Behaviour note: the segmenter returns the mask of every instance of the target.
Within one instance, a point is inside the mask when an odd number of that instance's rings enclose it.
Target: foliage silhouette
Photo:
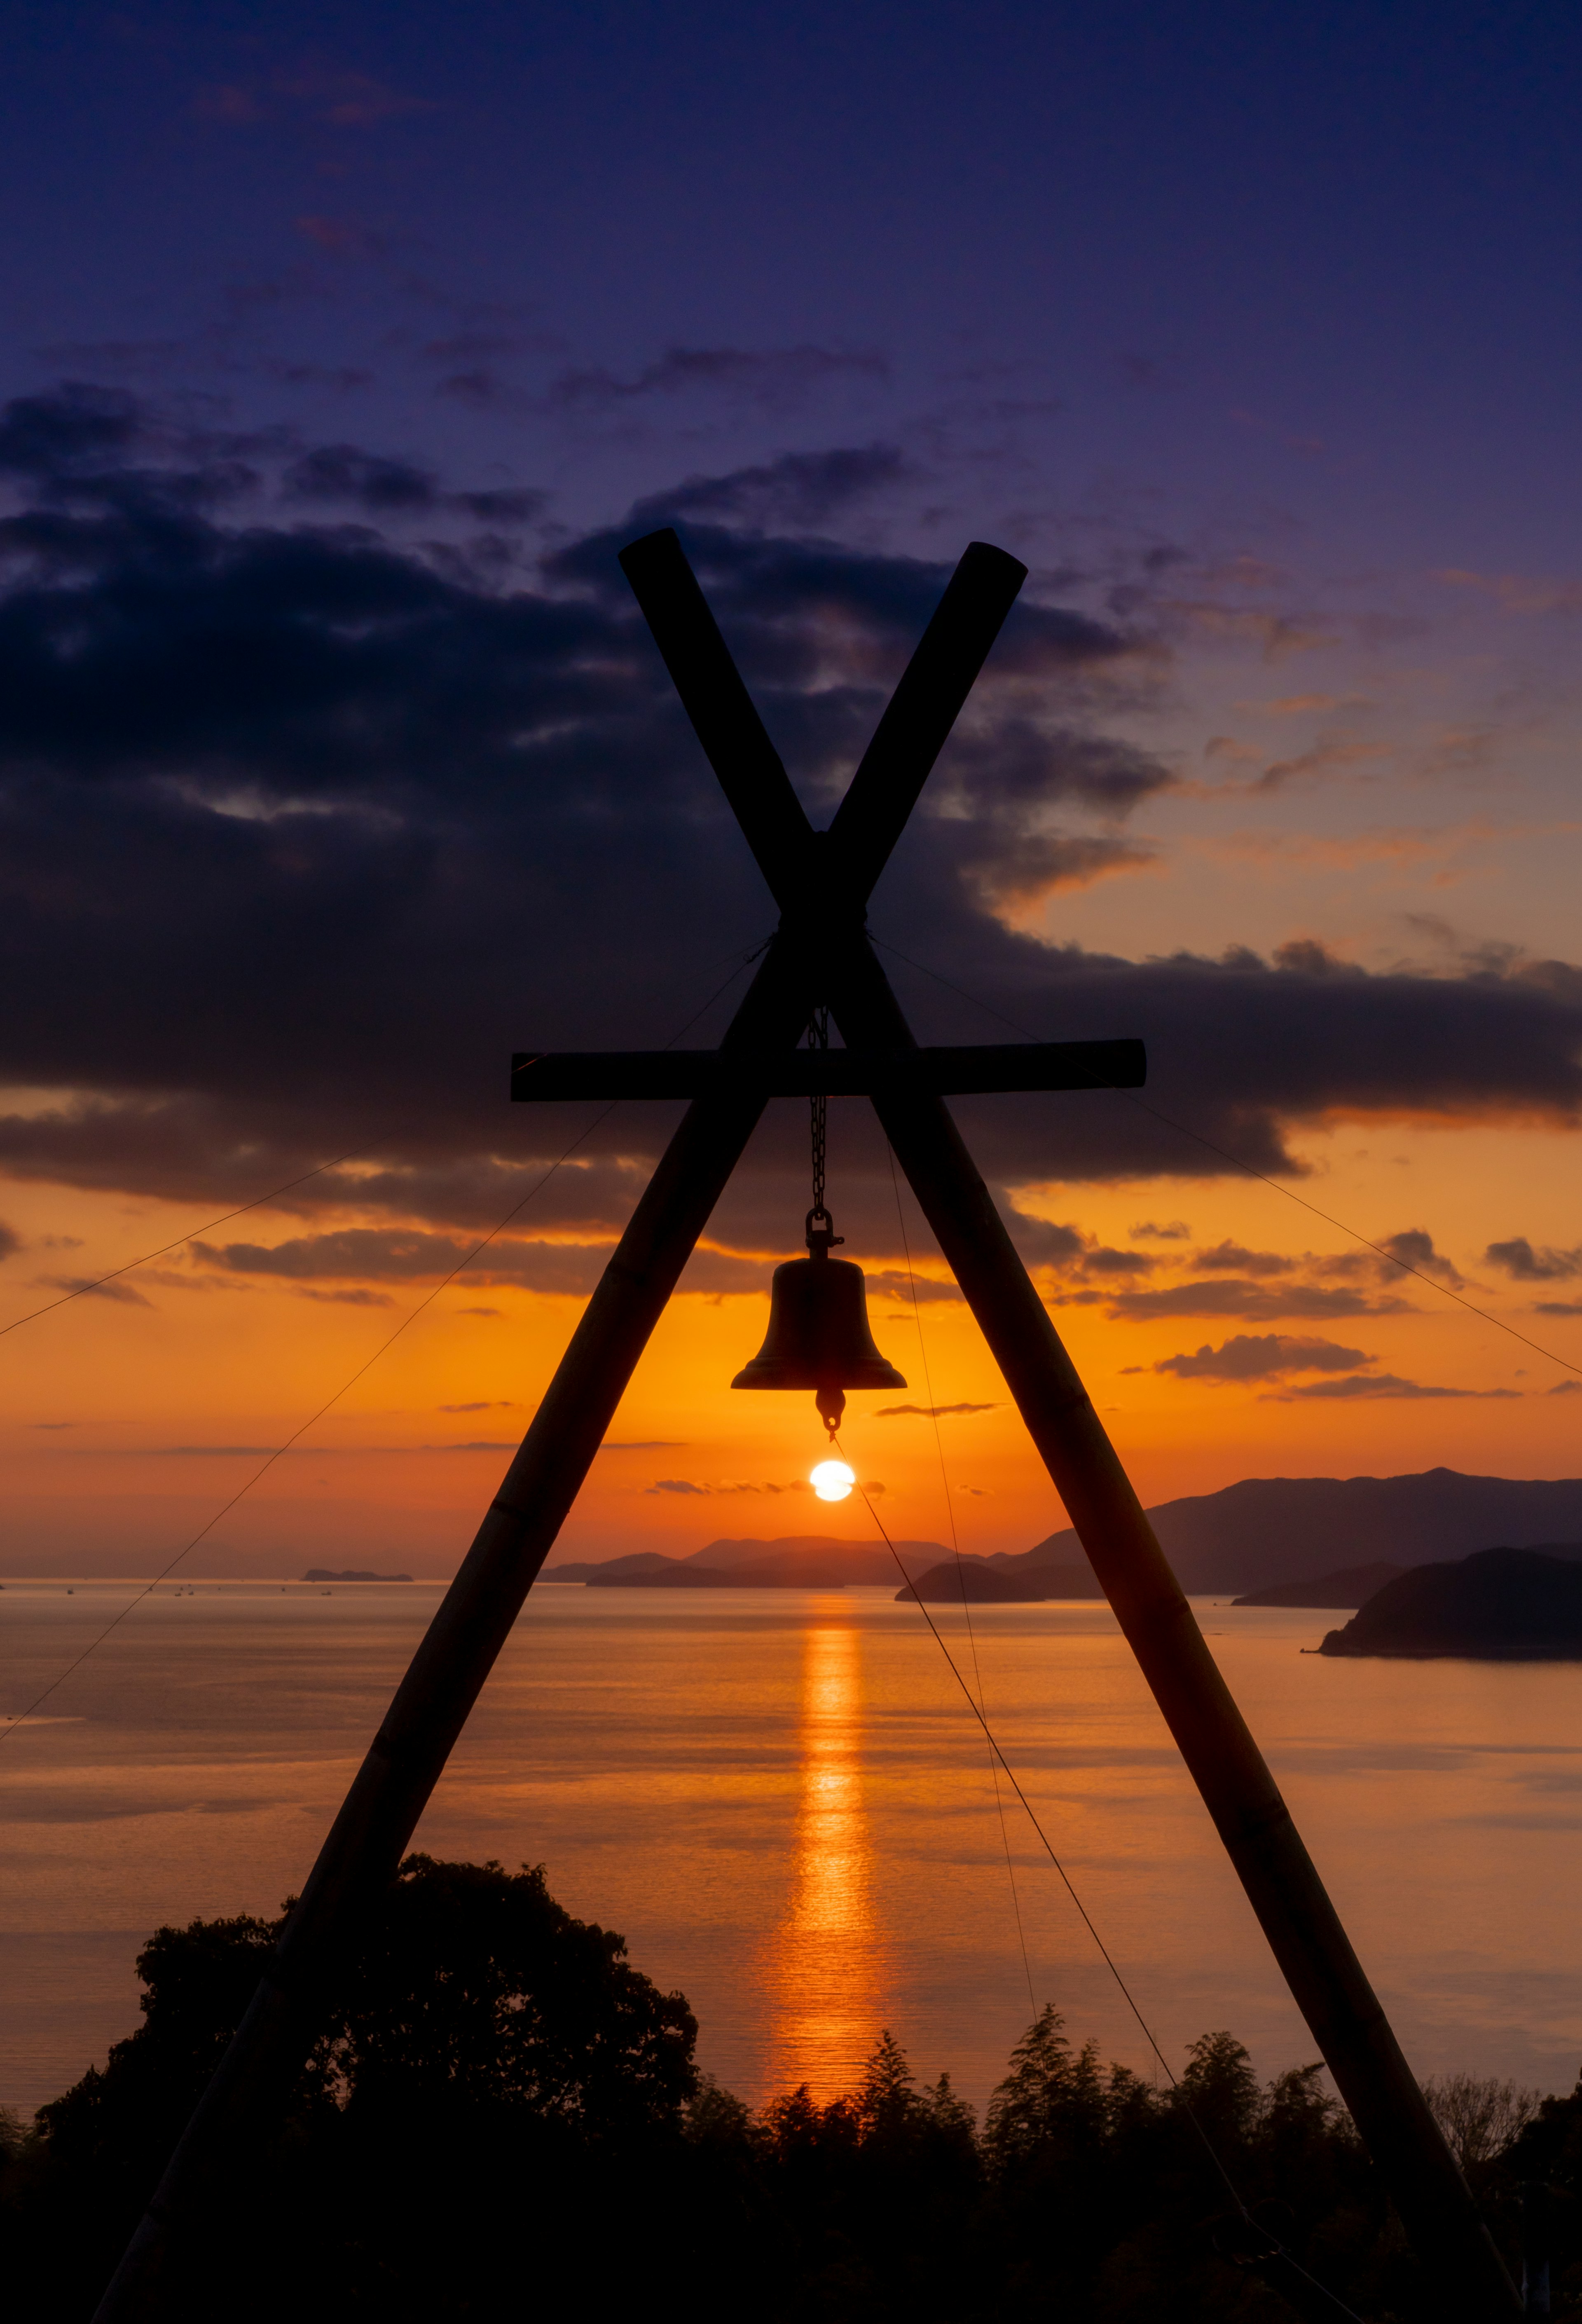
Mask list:
[[[682,1996],[662,1994],[627,1960],[621,1938],[565,1913],[536,1870],[411,1858],[329,2002],[321,2035],[229,2216],[217,2219],[167,2303],[170,2319],[424,2319],[509,2318],[562,2306],[597,2318],[666,2303],[706,2324],[751,2310],[769,2324],[1020,2324],[1053,2316],[1081,2324],[1280,2324],[1292,2313],[1274,2289],[1228,2255],[1246,2246],[1237,2197],[1299,2262],[1375,2324],[1427,2324],[1418,2278],[1365,2152],[1313,2064],[1259,2085],[1243,2045],[1220,2030],[1192,2044],[1176,2089],[1163,2089],[1071,2041],[1058,2011],[1044,2007],[1017,2043],[980,2129],[946,2076],[920,2085],[893,2034],[882,2030],[854,2090],[822,2103],[805,2084],[755,2111],[694,2067],[695,2023]],[[140,1955],[145,2023],[26,2129],[0,2123],[0,2267],[16,2310],[39,2324],[84,2324],[168,2149],[248,2000],[278,1924],[244,1917],[159,1930]],[[1542,2182],[1559,2287],[1568,2285],[1582,2181],[1582,2096],[1546,2100],[1523,2128],[1525,2094],[1457,2077],[1453,2095],[1479,2145],[1467,2156],[1497,2233],[1513,2255],[1521,2181]]]

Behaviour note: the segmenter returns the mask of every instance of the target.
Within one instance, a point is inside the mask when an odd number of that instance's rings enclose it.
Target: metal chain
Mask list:
[[[814,1216],[828,1218],[824,1204],[827,1097],[823,1092],[811,1097],[811,1135]],[[828,1050],[828,1009],[820,1008],[814,1011],[808,1027],[808,1046],[810,1049]]]

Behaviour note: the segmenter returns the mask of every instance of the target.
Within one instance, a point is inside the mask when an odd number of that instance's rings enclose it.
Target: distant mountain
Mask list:
[[[810,1561],[782,1563],[772,1560],[724,1572],[687,1562],[668,1562],[663,1569],[618,1572],[596,1572],[589,1575],[586,1586],[592,1588],[697,1589],[785,1588],[828,1590],[846,1588],[845,1580]]]
[[[1359,1609],[1389,1582],[1409,1569],[1401,1564],[1383,1562],[1346,1569],[1310,1580],[1276,1584],[1234,1598],[1235,1605],[1316,1609]]]
[[[385,1574],[366,1571],[347,1570],[340,1571],[316,1568],[308,1570],[303,1578],[306,1582],[329,1583],[375,1582],[409,1582],[413,1578],[408,1572]]]
[[[897,1559],[887,1546],[854,1543],[835,1536],[814,1535],[757,1538],[721,1538],[685,1558],[673,1558],[648,1550],[606,1561],[574,1563],[546,1568],[543,1578],[550,1582],[596,1583],[599,1587],[632,1580],[641,1586],[667,1586],[664,1582],[647,1582],[642,1578],[698,1568],[724,1576],[745,1575],[750,1569],[773,1569],[748,1586],[821,1587],[851,1584],[894,1585]],[[915,1575],[951,1555],[946,1546],[936,1542],[899,1539],[894,1546],[906,1573]]]
[[[1457,1562],[1423,1565],[1397,1576],[1366,1604],[1343,1628],[1328,1632],[1319,1651],[1330,1656],[1458,1657],[1513,1660],[1582,1659],[1582,1565],[1531,1550],[1496,1546]]]
[[[637,1572],[673,1568],[680,1562],[656,1552],[644,1551],[601,1562],[572,1562],[545,1569],[541,1578],[546,1581],[566,1582],[585,1582],[597,1572],[611,1575],[627,1572]]]
[[[1177,1499],[1148,1511],[1182,1586],[1189,1591],[1237,1593],[1340,1568],[1384,1561],[1411,1566],[1467,1554],[1499,1542],[1523,1547],[1582,1542],[1582,1479],[1532,1481],[1472,1476],[1441,1467],[1423,1473],[1388,1478],[1245,1480],[1213,1494]],[[1019,1556],[1002,1553],[984,1561],[998,1572],[1014,1571],[1035,1563],[1075,1563],[1082,1554],[1076,1535],[1068,1527]]]
[[[961,1603],[1026,1603],[1063,1599],[1101,1600],[1102,1594],[1090,1568],[1036,1566],[1014,1576],[996,1572],[975,1558],[962,1558],[959,1569],[954,1558],[933,1568],[894,1593],[897,1602]]]

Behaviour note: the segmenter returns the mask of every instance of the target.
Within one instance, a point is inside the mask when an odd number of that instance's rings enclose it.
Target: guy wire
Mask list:
[[[1278,2257],[1316,2289],[1338,2317],[1353,2317],[1353,2312],[1294,2259],[1268,2230],[1254,2220],[1234,2179],[1155,2039],[1131,1991],[1049,1839],[922,1597],[914,1593],[915,1600],[1001,1767],[1150,2048],[1166,2075],[1174,2096],[1193,2129],[1237,2213],[1265,2240],[1265,2257]],[[857,1488],[907,1588],[910,1582],[902,1561],[868,1492],[859,1481]]]
[[[1582,1377],[1582,1364],[1574,1363],[1398,1256],[1249,1163],[1125,1089],[1089,1074],[1092,1087],[1112,1093],[1304,1209],[1397,1268],[1568,1371]],[[872,940],[902,962],[971,1003],[1032,1043],[1040,1038],[975,994],[900,952],[898,948],[876,936]]]
[[[1114,1959],[1108,1949],[1062,1862],[1059,1857],[922,1597],[913,1591],[912,1596],[981,1729],[992,1754],[998,1762],[1146,2042],[1178,2096],[1182,2087]],[[1214,2166],[1240,2211],[1246,2207],[1213,2143],[1183,2095],[1180,2100],[1201,2139]],[[907,1590],[911,1589],[910,1578],[866,1489],[858,1481],[857,1488],[874,1523],[888,1548]]]
[[[271,1453],[204,1526],[90,1642],[21,1712],[5,1715],[0,1742],[23,1724],[168,1577],[286,1452],[352,1388],[448,1286],[537,1195],[577,1149],[589,1139],[621,1102],[612,1100],[557,1157],[528,1192],[507,1213],[407,1314],[382,1344],[334,1393]],[[727,979],[663,1047],[673,1048],[768,944],[768,939],[740,960]]]
[[[894,1154],[887,1138],[887,1148],[910,1291],[913,1314],[940,1471],[979,1700],[986,1708],[986,1701],[943,1445],[913,1269]],[[995,1751],[989,1748],[989,1761],[1009,1884],[1017,1937],[1031,2006],[1036,2017],[1038,2006],[1031,1971]]]
[[[78,1298],[99,1290],[103,1286],[195,1240],[230,1220],[271,1203],[310,1179],[372,1152],[411,1125],[411,1117],[380,1132],[375,1138],[216,1218],[159,1248],[64,1292],[60,1296],[0,1326],[0,1336],[4,1336],[24,1324]]]

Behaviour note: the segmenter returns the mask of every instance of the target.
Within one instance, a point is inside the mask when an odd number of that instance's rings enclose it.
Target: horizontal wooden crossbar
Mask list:
[[[584,1099],[687,1099],[736,1093],[763,1096],[967,1094],[1141,1087],[1145,1081],[1145,1049],[1140,1039],[930,1047],[887,1050],[804,1048],[787,1052],[697,1051],[574,1053],[515,1053],[510,1092],[515,1101],[544,1102]]]

